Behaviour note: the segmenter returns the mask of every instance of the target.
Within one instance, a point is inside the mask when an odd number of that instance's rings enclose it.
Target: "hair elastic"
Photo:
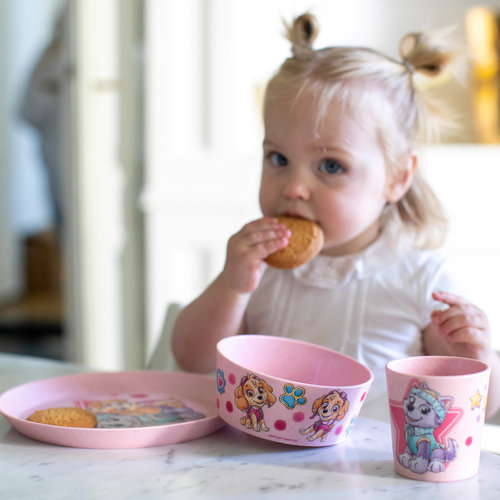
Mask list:
[[[410,64],[410,62],[406,60],[402,62],[402,65],[405,66],[405,67],[410,74],[411,75],[415,72],[415,68],[411,62]]]

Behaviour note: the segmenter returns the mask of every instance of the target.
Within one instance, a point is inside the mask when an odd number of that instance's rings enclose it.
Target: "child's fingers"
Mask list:
[[[454,332],[459,330],[468,328],[473,329],[479,329],[483,326],[480,320],[480,318],[471,316],[466,316],[459,314],[450,317],[444,321],[440,321],[437,325],[440,333],[444,335],[450,335]]]
[[[439,333],[449,341],[455,343],[465,343],[477,345],[484,343],[487,336],[488,328],[488,323],[481,311],[473,306],[466,307],[465,309],[454,306],[445,311],[433,311],[432,320],[437,328]]]
[[[259,219],[259,220],[248,223],[237,233],[232,236],[227,246],[238,254],[250,252],[255,247],[268,244],[272,246],[277,242],[280,248],[285,245],[290,235],[289,230],[283,225],[272,219]],[[282,240],[286,240],[284,244]]]
[[[465,303],[458,306],[456,305],[450,306],[449,308],[442,310],[436,310],[432,312],[431,317],[434,324],[440,324],[445,322],[456,316],[463,316],[465,320],[473,323],[480,320],[483,316],[482,311],[475,306],[469,303]]]
[[[263,218],[252,222],[245,225],[238,234],[240,241],[249,247],[262,244],[271,240],[280,239],[286,237],[288,238],[292,235],[287,227],[273,218]]]
[[[284,237],[280,238],[277,238],[261,242],[260,244],[254,246],[251,253],[254,253],[256,258],[262,260],[264,259],[273,253],[281,249],[286,247],[288,243],[288,237]]]
[[[441,291],[437,291],[432,294],[433,299],[446,304],[450,306],[456,305],[457,306],[468,304],[468,301],[462,297],[448,292]]]
[[[436,329],[438,334],[447,342],[451,353],[457,356],[472,357],[476,359],[486,359],[491,349],[491,344],[490,329],[488,319],[485,313],[478,307],[459,296],[445,292],[437,292],[433,294],[433,298],[450,306],[444,310],[434,310],[431,315],[431,320]]]
[[[269,218],[262,218],[247,224],[237,233],[231,237],[228,243],[226,262],[226,269],[233,269],[233,265],[242,268],[251,269],[253,273],[266,257],[275,252],[287,246],[291,233],[289,229],[275,219]]]
[[[249,247],[270,245],[272,247],[276,241],[283,241],[287,243],[290,236],[290,232],[287,228],[283,226],[282,228],[279,227],[271,229],[265,229],[251,232],[244,237],[244,243]]]
[[[471,346],[481,346],[484,342],[484,331],[470,326],[465,326],[465,327],[452,330],[446,333],[439,332],[450,342],[453,343],[458,343],[467,344]]]

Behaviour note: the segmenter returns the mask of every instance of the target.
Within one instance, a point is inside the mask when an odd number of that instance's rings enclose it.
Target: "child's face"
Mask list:
[[[269,102],[264,114],[265,130],[263,168],[260,192],[260,205],[264,216],[293,215],[314,220],[322,227],[325,235],[325,242],[322,253],[328,255],[343,255],[360,251],[376,239],[379,231],[379,221],[383,208],[391,194],[388,185],[387,170],[382,148],[377,137],[375,124],[370,125],[371,116],[361,127],[350,112],[344,110],[334,102],[329,107],[321,124],[316,127],[314,114],[307,96],[302,96],[293,108],[286,103]]]

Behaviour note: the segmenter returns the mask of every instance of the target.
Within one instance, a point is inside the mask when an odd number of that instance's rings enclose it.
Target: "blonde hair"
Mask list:
[[[400,164],[406,165],[408,155],[422,139],[436,139],[440,132],[453,128],[454,118],[445,106],[416,85],[417,76],[431,79],[440,77],[454,69],[453,64],[458,58],[458,51],[444,34],[432,37],[421,33],[410,33],[401,40],[399,49],[402,60],[398,61],[371,49],[360,47],[331,47],[315,50],[312,45],[319,33],[315,17],[307,13],[296,18],[291,25],[286,25],[286,35],[292,45],[292,57],[287,58],[267,85],[264,103],[265,108],[269,100],[287,99],[293,94],[297,100],[304,91],[313,96],[315,108],[318,112],[318,123],[327,112],[329,105],[334,101],[360,117],[370,112],[376,120],[377,132],[389,166],[394,172]],[[397,217],[415,236],[415,246],[422,248],[432,248],[441,245],[446,235],[447,222],[438,199],[417,169],[410,188],[401,200],[387,206],[384,214],[386,218]],[[367,121],[360,119],[360,125]]]

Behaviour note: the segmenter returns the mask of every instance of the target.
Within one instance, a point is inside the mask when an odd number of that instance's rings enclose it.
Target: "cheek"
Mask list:
[[[354,196],[335,195],[331,196],[327,195],[316,199],[316,205],[319,216],[327,225],[329,221],[335,227],[351,222],[363,208],[355,198]]]
[[[264,216],[270,216],[275,215],[274,210],[277,197],[274,188],[272,184],[268,182],[261,182],[259,193],[259,202],[261,210]]]
[[[346,223],[360,219],[369,218],[375,215],[383,209],[385,202],[381,190],[369,190],[354,189],[337,193],[332,196],[324,196],[320,205],[328,216],[340,221],[346,221]]]

